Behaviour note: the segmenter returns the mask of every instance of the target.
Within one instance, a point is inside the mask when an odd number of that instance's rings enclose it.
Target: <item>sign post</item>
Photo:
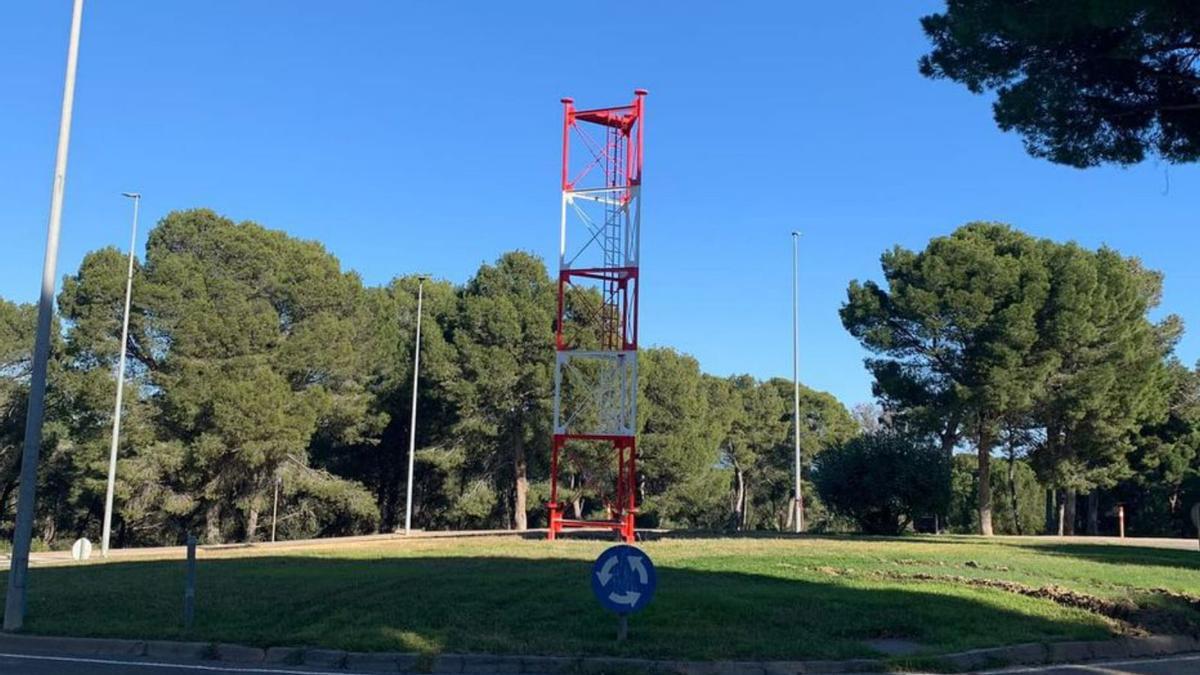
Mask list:
[[[616,614],[618,618],[617,641],[624,641],[628,634],[628,616],[645,608],[653,597],[657,583],[656,570],[648,555],[634,546],[618,545],[605,550],[594,563],[591,581],[594,595],[604,608]]]

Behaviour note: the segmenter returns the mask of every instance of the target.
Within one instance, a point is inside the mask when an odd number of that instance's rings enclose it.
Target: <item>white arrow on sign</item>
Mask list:
[[[637,572],[639,576],[642,585],[647,585],[649,582],[648,572],[643,563],[643,558],[639,556],[632,556],[627,559],[631,569]]]
[[[635,591],[627,591],[627,592],[620,594],[614,592],[609,594],[608,599],[616,604],[623,605],[627,605],[631,607],[636,605],[642,594]]]
[[[614,556],[607,560],[600,570],[596,574],[602,586],[606,586],[613,576],[612,571],[618,562],[618,558]]]

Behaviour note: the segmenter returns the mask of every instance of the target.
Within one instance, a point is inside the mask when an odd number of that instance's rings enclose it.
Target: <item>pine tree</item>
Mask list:
[[[989,460],[1000,433],[1003,417],[1033,404],[1043,383],[1047,364],[1034,348],[1038,340],[1037,318],[1047,296],[1050,281],[1042,246],[1031,237],[1001,224],[971,223],[946,237],[934,238],[921,253],[897,247],[881,256],[886,287],[872,281],[851,283],[841,314],[843,324],[875,357],[866,362],[875,379],[875,390],[889,408],[904,411],[896,423],[911,422],[917,431],[939,435],[946,454],[961,440],[968,439],[975,445],[980,467],[978,505],[981,534],[992,534]]]

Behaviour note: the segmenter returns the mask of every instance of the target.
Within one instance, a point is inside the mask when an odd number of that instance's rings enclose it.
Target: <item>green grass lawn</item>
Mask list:
[[[365,651],[477,652],[568,655],[601,654],[660,658],[735,659],[808,659],[877,656],[865,640],[898,637],[920,643],[928,655],[1019,642],[1104,638],[1126,628],[1112,619],[1047,600],[962,583],[948,577],[1010,580],[1035,587],[1052,584],[1097,596],[1164,608],[1197,627],[1200,616],[1181,602],[1150,596],[1151,589],[1200,594],[1200,556],[1197,552],[1046,543],[987,542],[967,537],[884,539],[842,538],[670,539],[643,544],[659,569],[659,591],[651,607],[632,618],[629,642],[614,642],[615,619],[600,609],[590,593],[590,564],[607,543],[587,541],[549,542],[493,537],[476,539],[431,539],[289,551],[260,550],[200,552],[196,625],[189,636],[181,628],[183,562],[178,560],[97,563],[32,570],[27,628],[41,634],[224,641],[263,646],[304,645]]]

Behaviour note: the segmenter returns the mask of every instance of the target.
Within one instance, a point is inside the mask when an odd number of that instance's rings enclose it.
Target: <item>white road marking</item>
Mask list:
[[[242,667],[232,664],[217,666],[194,664],[177,664],[165,662],[118,660],[96,658],[0,653],[0,658],[8,658],[41,661],[127,666],[137,666],[151,668],[167,668],[213,672],[225,672],[234,671],[238,672],[283,675],[353,675],[353,671],[340,670],[336,671],[298,670],[280,668]]]
[[[1090,669],[1144,665],[1158,663],[1181,663],[1200,662],[1200,656],[1194,655],[1168,656],[1120,661],[1089,662],[1077,664],[1066,663],[1053,665],[1014,667],[996,670],[981,671],[980,675],[1003,675],[1013,673],[1036,673],[1065,668]],[[1097,672],[1104,672],[1102,669]]]

